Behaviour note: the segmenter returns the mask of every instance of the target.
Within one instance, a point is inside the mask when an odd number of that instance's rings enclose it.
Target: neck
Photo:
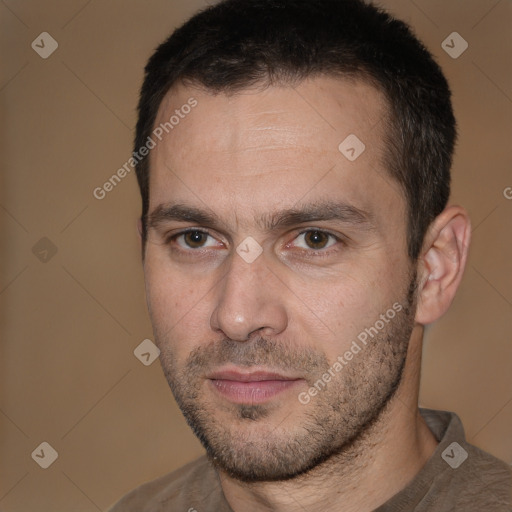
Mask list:
[[[419,374],[423,328],[417,325],[412,334],[402,380],[395,394],[372,425],[342,451],[307,473],[286,481],[246,483],[234,479],[223,473],[220,474],[222,488],[227,500],[234,512],[293,512],[299,508],[313,512],[369,512],[381,505],[406,486],[422,468],[435,449],[437,442],[419,413],[418,406]]]

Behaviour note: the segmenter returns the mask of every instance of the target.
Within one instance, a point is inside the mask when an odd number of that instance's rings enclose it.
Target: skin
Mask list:
[[[401,187],[388,176],[381,162],[386,102],[377,90],[363,83],[318,76],[294,86],[259,87],[229,95],[210,93],[188,85],[173,88],[162,103],[155,125],[165,121],[193,95],[199,105],[150,152],[150,221],[144,261],[147,300],[164,371],[178,403],[218,469],[224,494],[234,511],[296,511],[298,505],[309,511],[371,511],[405,487],[431,456],[437,443],[418,412],[418,396],[423,326],[438,319],[448,309],[460,281],[466,260],[470,228],[466,211],[450,205],[431,225],[418,262],[413,264],[407,256],[406,205]],[[296,380],[285,390],[262,402],[260,390],[238,403],[220,392],[211,373],[227,369],[239,372],[272,371]],[[351,346],[352,341],[397,302],[403,309],[305,405],[298,400]],[[348,205],[352,214],[342,219],[309,219],[268,226],[283,210],[303,210],[327,202]],[[351,133],[364,142],[365,151],[352,163],[340,153],[337,146]],[[209,214],[215,219],[176,219],[163,214],[164,209],[177,204]],[[236,250],[244,245],[251,236],[263,250],[253,262],[246,262]],[[208,233],[180,236],[187,227]]]

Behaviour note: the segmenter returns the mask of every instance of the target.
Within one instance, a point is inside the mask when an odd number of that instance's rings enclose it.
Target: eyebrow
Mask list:
[[[375,227],[372,214],[347,203],[328,201],[321,201],[272,213],[263,214],[257,220],[257,225],[264,230],[269,231],[289,227],[306,222],[321,221],[336,221],[344,224],[358,226],[372,231]],[[177,204],[159,204],[148,216],[148,228],[156,229],[162,224],[173,221],[194,223],[210,227],[214,229],[221,229],[224,224],[214,212],[179,203]]]

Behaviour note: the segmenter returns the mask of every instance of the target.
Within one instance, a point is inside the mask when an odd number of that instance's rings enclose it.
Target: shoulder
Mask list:
[[[467,442],[460,419],[455,413],[422,409],[420,412],[439,442],[438,446],[427,466],[432,482],[430,499],[437,502],[441,501],[446,505],[450,504],[450,510],[461,510],[468,511],[489,509],[488,507],[493,506],[492,510],[511,510],[512,500],[512,468],[503,461],[475,446]]]
[[[202,457],[174,471],[149,482],[143,484],[133,490],[122,498],[111,508],[108,512],[128,512],[132,511],[143,512],[155,512],[166,509],[172,505],[172,510],[185,510],[194,509],[193,504],[201,499],[201,494],[204,498],[211,497],[216,493],[222,495],[217,475],[206,456]]]
[[[455,470],[449,468],[454,486],[460,489],[458,506],[467,506],[471,510],[470,506],[474,507],[476,503],[487,506],[504,507],[503,510],[509,510],[512,505],[512,468],[503,461],[484,451],[470,444],[464,444],[467,452],[467,458],[461,466]]]

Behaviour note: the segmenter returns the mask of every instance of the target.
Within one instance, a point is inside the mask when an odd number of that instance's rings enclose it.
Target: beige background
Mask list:
[[[201,448],[182,420],[157,362],[146,368],[132,353],[143,339],[153,337],[146,311],[135,225],[140,203],[133,172],[102,200],[94,199],[92,189],[102,185],[129,157],[135,121],[135,107],[144,64],[154,47],[195,10],[207,4],[200,0],[91,0],[2,0],[0,4],[1,72],[0,76],[1,142],[0,222],[2,233],[0,289],[0,511],[5,512],[55,512],[103,510],[135,485],[179,466],[201,453]],[[466,205],[474,222],[474,240],[466,276],[450,313],[429,331],[425,349],[421,405],[456,411],[462,418],[470,441],[512,464],[512,239],[512,195],[511,151],[512,89],[510,64],[512,55],[511,0],[388,0],[381,3],[411,24],[437,57],[451,83],[461,133],[454,168],[454,201]],[[440,47],[441,42],[455,30],[470,44],[468,50],[455,60]],[[43,30],[50,33],[60,46],[48,59],[42,59],[30,46]],[[30,455],[45,440],[60,456],[48,469],[41,469]],[[47,242],[36,243],[46,236],[58,250],[53,257]]]

